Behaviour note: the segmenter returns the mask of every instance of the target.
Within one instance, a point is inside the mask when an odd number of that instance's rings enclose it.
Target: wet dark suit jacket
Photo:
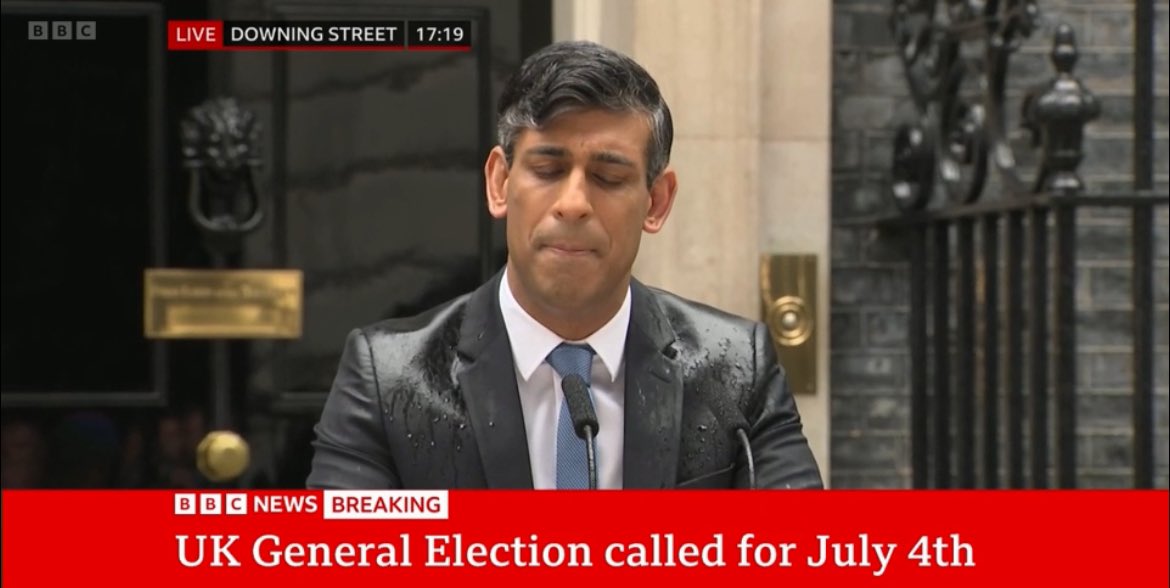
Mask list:
[[[350,332],[337,375],[316,429],[315,452],[308,487],[332,489],[532,488],[531,467],[513,360],[497,298],[502,273],[475,291],[413,318],[387,320]],[[635,282],[631,285],[631,318],[624,357],[626,362],[623,484],[625,488],[730,488],[747,486],[746,459],[726,420],[727,411],[714,409],[713,395],[725,395],[746,415],[759,488],[821,488],[821,478],[806,441],[794,402],[764,326]]]

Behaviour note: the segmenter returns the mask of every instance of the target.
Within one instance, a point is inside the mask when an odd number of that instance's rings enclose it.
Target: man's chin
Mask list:
[[[589,307],[595,298],[593,289],[590,284],[579,278],[564,277],[546,282],[543,288],[543,297],[547,305],[560,312],[573,312],[583,310]]]

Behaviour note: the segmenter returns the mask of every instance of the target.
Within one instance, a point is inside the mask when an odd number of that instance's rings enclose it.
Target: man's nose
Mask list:
[[[568,177],[557,197],[553,210],[554,214],[560,219],[572,221],[588,218],[592,213],[592,208],[589,198],[587,178],[585,172],[581,170],[574,170]]]

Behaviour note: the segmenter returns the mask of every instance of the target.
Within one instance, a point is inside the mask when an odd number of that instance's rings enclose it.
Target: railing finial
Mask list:
[[[1061,23],[1055,33],[1050,58],[1057,73],[1051,80],[1029,92],[1023,103],[1023,125],[1033,132],[1034,143],[1041,148],[1042,159],[1040,169],[1033,187],[1033,192],[1046,192],[1056,195],[1067,195],[1081,191],[1084,185],[1076,171],[1083,157],[1083,138],[1085,125],[1100,115],[1100,104],[1097,99],[1072,72],[1079,55],[1072,26]]]

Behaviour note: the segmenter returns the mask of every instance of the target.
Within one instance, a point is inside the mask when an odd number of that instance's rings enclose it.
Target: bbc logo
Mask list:
[[[28,40],[96,40],[96,21],[28,21]]]
[[[248,513],[248,495],[241,493],[177,493],[174,497],[174,515],[181,515],[243,515]]]

